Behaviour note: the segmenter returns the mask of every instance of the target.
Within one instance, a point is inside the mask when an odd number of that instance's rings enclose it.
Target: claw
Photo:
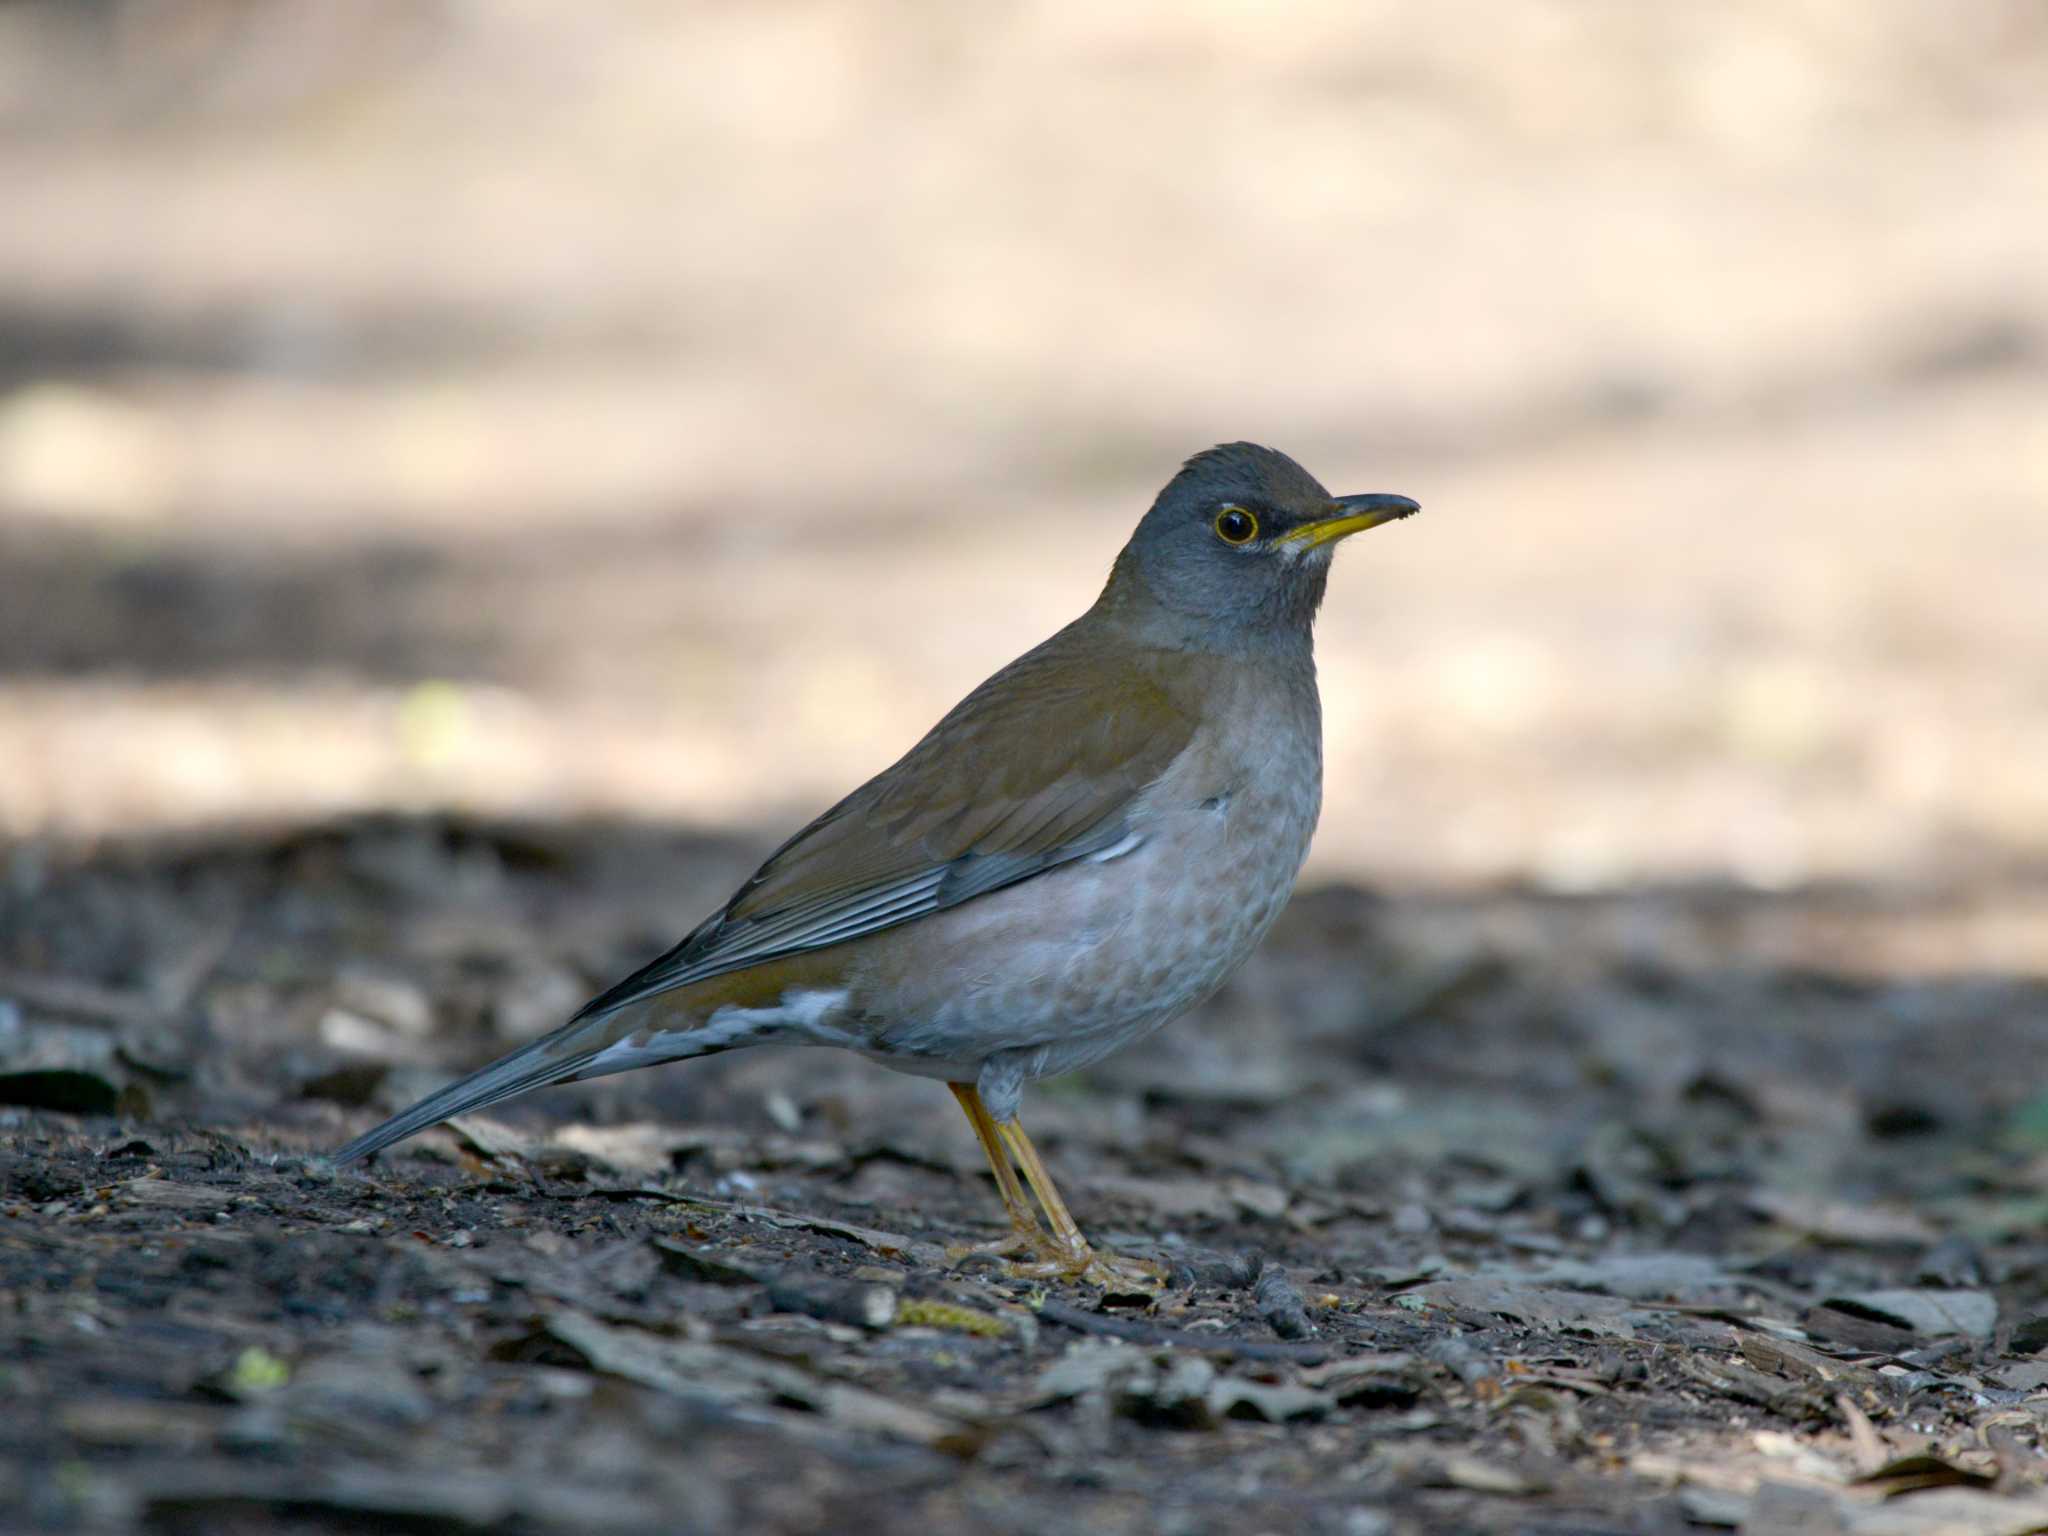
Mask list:
[[[991,1268],[1014,1274],[1022,1268],[1035,1266],[1049,1274],[1064,1273],[1064,1256],[1044,1234],[1015,1231],[1005,1237],[977,1243],[948,1244],[946,1251],[948,1263],[955,1268]]]
[[[1084,1244],[1079,1250],[1064,1247],[1042,1233],[1014,1232],[1006,1237],[980,1243],[950,1245],[947,1250],[948,1263],[957,1268],[989,1268],[1011,1279],[1070,1283],[1096,1288],[1113,1295],[1157,1296],[1166,1286],[1166,1270],[1149,1261],[1103,1251]]]
[[[1099,1288],[1111,1295],[1129,1295],[1156,1296],[1166,1288],[1167,1273],[1163,1267],[1149,1261],[1112,1253],[1090,1250],[1084,1269],[1072,1278],[1082,1284]]]

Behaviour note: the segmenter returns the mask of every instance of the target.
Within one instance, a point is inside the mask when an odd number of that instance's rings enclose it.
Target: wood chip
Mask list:
[[[1906,1210],[1825,1200],[1761,1187],[1749,1192],[1745,1200],[1751,1209],[1788,1228],[1849,1244],[1928,1244],[1938,1236],[1924,1220]]]
[[[791,1363],[714,1342],[665,1338],[639,1330],[609,1325],[578,1312],[557,1312],[544,1321],[546,1335],[576,1351],[595,1369],[681,1398],[771,1408],[798,1403],[850,1429],[967,1455],[979,1447],[983,1433],[979,1425],[936,1413],[853,1384],[818,1375]]]
[[[1847,1393],[1835,1396],[1835,1409],[1849,1432],[1849,1445],[1855,1456],[1855,1470],[1866,1478],[1884,1465],[1884,1443],[1869,1415],[1852,1402]]]
[[[726,1254],[715,1250],[696,1247],[666,1237],[654,1237],[649,1244],[660,1258],[664,1270],[680,1278],[703,1283],[731,1286],[760,1284],[764,1278],[760,1272],[736,1262]]]
[[[1980,1342],[1990,1340],[1996,1325],[1998,1309],[1996,1299],[1988,1293],[1974,1290],[1888,1289],[1856,1292],[1827,1298],[1826,1304],[1839,1309],[1859,1311],[1925,1336],[1955,1334]]]

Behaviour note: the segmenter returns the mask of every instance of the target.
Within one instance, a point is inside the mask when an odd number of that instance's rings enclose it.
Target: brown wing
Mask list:
[[[1165,684],[1180,657],[1137,655],[1109,663],[1070,626],[978,687],[901,759],[786,842],[719,912],[672,950],[588,1004],[578,1018],[608,1013],[649,996],[773,958],[843,943],[952,906],[1115,846],[1133,833],[1125,817],[1132,802],[1187,747],[1197,723]]]

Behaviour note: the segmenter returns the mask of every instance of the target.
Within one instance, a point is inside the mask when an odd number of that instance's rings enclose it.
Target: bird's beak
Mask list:
[[[1386,523],[1408,517],[1420,510],[1418,502],[1403,496],[1384,493],[1369,493],[1335,498],[1325,515],[1304,523],[1280,536],[1278,543],[1295,546],[1303,550],[1315,548]]]

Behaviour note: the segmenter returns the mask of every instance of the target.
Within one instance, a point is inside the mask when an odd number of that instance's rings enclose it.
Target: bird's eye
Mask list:
[[[1257,535],[1259,528],[1258,520],[1252,513],[1239,506],[1226,506],[1218,514],[1213,525],[1216,535],[1225,542],[1232,545],[1244,545]]]

